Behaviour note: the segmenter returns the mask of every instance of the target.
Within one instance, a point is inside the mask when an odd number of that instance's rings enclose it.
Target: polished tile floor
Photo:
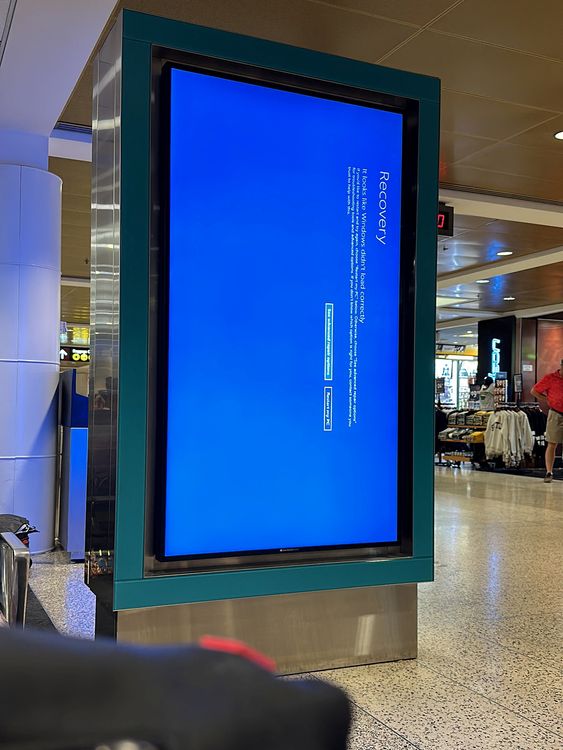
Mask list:
[[[436,486],[436,581],[419,587],[419,656],[418,660],[333,671],[314,675],[345,687],[355,706],[355,719],[350,750],[526,750],[563,749],[563,483],[548,485],[531,478],[438,468]],[[82,583],[82,566],[67,565],[60,553],[38,557],[31,585],[60,631],[86,638],[92,635],[93,599]]]
[[[352,746],[353,750],[406,750],[413,747],[428,750],[539,750],[563,747],[563,487],[558,483],[547,485],[532,478],[438,468],[436,486],[436,581],[419,587],[419,658],[414,661],[332,671],[321,675],[345,688],[358,709]]]

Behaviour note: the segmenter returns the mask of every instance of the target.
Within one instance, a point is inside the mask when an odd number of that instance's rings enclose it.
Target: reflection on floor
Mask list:
[[[546,485],[536,479],[464,470],[438,469],[436,507],[436,582],[419,586],[419,659],[412,661],[333,671],[315,675],[344,686],[355,705],[356,717],[350,750],[545,750],[563,747],[563,488],[560,483]],[[65,633],[91,638],[94,600],[82,582],[82,566],[66,565],[60,554],[35,558],[32,586],[54,623]]]

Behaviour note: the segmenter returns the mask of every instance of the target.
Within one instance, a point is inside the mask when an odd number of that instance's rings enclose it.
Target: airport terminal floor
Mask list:
[[[482,750],[540,750],[563,747],[563,692],[561,656],[563,652],[563,483],[545,484],[537,479],[476,471],[439,468],[436,474],[436,582],[419,585],[419,655],[417,660],[330,671],[315,676],[343,686],[355,705],[355,720],[350,744],[351,750]],[[32,572],[32,588],[58,630],[79,637],[92,637],[94,599],[82,582],[82,565],[67,565],[61,552],[37,557]]]

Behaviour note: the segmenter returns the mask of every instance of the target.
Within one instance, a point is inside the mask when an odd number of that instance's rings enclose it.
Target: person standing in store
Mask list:
[[[495,405],[494,402],[494,397],[495,387],[493,379],[487,375],[484,379],[479,395],[480,408],[483,410],[493,410]]]
[[[548,418],[545,436],[548,443],[545,456],[546,474],[544,481],[548,483],[553,481],[553,469],[557,445],[563,443],[563,359],[561,359],[559,369],[541,379],[531,390],[531,394],[539,401],[543,408],[548,410]]]

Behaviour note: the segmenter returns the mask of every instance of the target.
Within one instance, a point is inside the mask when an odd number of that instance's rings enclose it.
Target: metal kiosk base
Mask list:
[[[172,644],[197,642],[204,634],[239,639],[275,659],[280,675],[413,658],[417,656],[417,584],[404,584],[218,601],[122,611],[117,613],[117,637],[119,641],[141,644]]]

